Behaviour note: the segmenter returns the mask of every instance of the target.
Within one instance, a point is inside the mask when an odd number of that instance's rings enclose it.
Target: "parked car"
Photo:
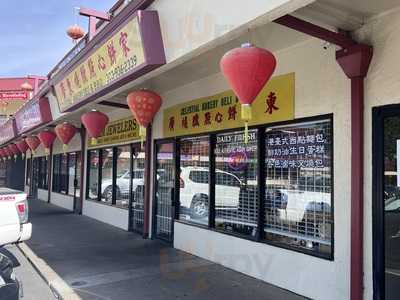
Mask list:
[[[11,260],[6,256],[0,253],[0,300],[18,300],[20,295],[20,284],[15,275],[13,269],[13,264]]]
[[[127,198],[129,194],[130,180],[131,178],[129,169],[124,171],[117,177],[116,184],[116,197],[119,198],[124,197],[122,198]],[[111,202],[112,198],[112,179],[107,179],[102,182],[101,190],[102,196],[107,202]],[[135,191],[138,185],[143,185],[144,173],[144,169],[138,169],[133,171],[132,176],[133,174],[132,183],[132,190]]]
[[[32,229],[32,224],[28,222],[28,208],[27,195],[26,193],[6,188],[0,188],[0,246],[8,244],[16,243],[27,240],[31,237]]]
[[[206,217],[208,214],[208,206],[209,200],[208,191],[209,169],[204,167],[182,167],[180,175],[180,206],[187,209],[192,217],[197,219]],[[239,197],[242,184],[241,180],[236,175],[217,169],[215,181],[216,181],[216,195],[218,195],[215,200],[216,209],[237,209],[239,204]]]

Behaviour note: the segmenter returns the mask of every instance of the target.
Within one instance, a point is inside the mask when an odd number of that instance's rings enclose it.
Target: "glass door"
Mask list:
[[[173,223],[175,208],[174,210],[174,205],[175,175],[174,142],[162,142],[155,144],[156,155],[155,160],[154,191],[154,197],[155,201],[154,206],[153,232],[156,237],[171,242],[173,239]]]
[[[40,168],[39,159],[37,158],[33,158],[32,161],[32,173],[30,189],[30,195],[33,199],[37,199],[38,195],[38,188],[39,172]]]
[[[400,273],[400,107],[392,107],[378,108],[374,109],[374,122],[373,127],[374,131],[373,140],[373,170],[374,174],[373,191],[374,198],[373,200],[374,234],[373,238],[374,244],[374,299],[381,299],[392,300],[399,299]]]

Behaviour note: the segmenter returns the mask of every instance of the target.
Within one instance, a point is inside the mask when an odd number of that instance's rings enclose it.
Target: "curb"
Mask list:
[[[32,265],[36,269],[39,274],[45,281],[48,285],[56,298],[56,299],[67,300],[82,300],[69,285],[48,265],[45,261],[40,258],[24,243],[20,243],[16,245],[16,246]]]

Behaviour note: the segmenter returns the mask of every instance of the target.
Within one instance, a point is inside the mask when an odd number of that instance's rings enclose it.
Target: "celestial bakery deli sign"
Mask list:
[[[240,103],[232,90],[229,90],[218,94],[173,106],[164,110],[163,121],[164,137],[170,137],[193,134],[236,128],[244,127],[244,122],[241,118],[241,108]],[[294,100],[295,78],[294,73],[291,73],[274,77],[267,83],[252,104],[252,118],[249,122],[249,126],[294,119]]]
[[[137,122],[134,118],[130,117],[108,123],[106,127],[99,138],[97,138],[97,143],[95,144],[92,143],[92,139],[88,139],[88,147],[96,147],[105,145],[116,144],[127,142],[134,140],[139,140],[139,126]]]
[[[16,136],[15,125],[14,120],[12,119],[10,119],[0,126],[0,144],[3,144],[12,139]]]
[[[55,90],[56,96],[59,106],[61,112],[69,111],[82,105],[89,101],[91,96],[95,96],[101,91],[117,83],[121,86],[119,82],[123,79],[134,79],[143,74],[165,63],[165,58],[157,12],[153,11],[138,11],[126,24],[122,26],[109,38],[104,42],[100,44],[98,48],[77,65],[61,80],[55,86]]]

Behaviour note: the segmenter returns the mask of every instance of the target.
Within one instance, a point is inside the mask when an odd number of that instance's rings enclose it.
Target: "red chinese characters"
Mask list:
[[[275,104],[277,99],[276,94],[275,92],[270,92],[267,97],[266,102],[266,109],[265,113],[272,114],[274,110],[279,110],[279,109]]]
[[[108,45],[107,43],[107,52],[110,62],[110,64],[111,66],[115,64],[116,62],[116,51],[112,39]]]
[[[121,32],[120,35],[119,43],[122,49],[123,53],[125,57],[128,57],[128,54],[130,50],[127,45],[128,43],[128,34],[125,32]]]

